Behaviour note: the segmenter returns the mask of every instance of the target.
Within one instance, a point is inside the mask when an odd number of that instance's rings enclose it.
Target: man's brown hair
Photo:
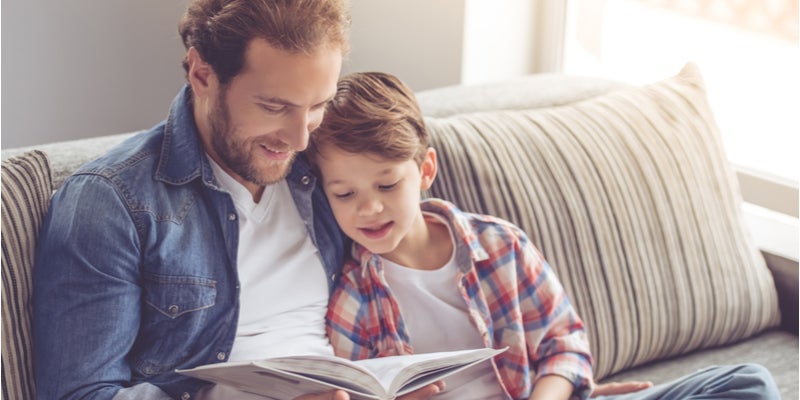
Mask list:
[[[195,0],[190,4],[179,25],[179,32],[186,48],[194,47],[204,61],[211,66],[222,84],[226,84],[242,70],[244,63],[244,54],[247,46],[255,37],[264,39],[271,45],[282,50],[292,52],[310,52],[322,45],[339,47],[345,55],[348,50],[348,40],[350,17],[345,0]],[[185,59],[182,65],[188,74],[188,64]]]
[[[311,134],[307,153],[312,163],[319,155],[319,148],[328,145],[332,145],[344,151],[355,154],[366,153],[397,161],[413,159],[418,164],[422,163],[429,144],[429,139],[420,109],[412,90],[396,77],[388,74],[376,72],[364,72],[347,75],[339,81],[336,95],[328,105],[321,126]]]

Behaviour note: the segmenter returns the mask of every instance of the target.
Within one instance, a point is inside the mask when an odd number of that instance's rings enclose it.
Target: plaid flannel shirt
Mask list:
[[[447,220],[454,235],[459,281],[458,288],[464,300],[473,324],[482,336],[487,347],[500,348],[509,346],[507,351],[495,357],[495,367],[506,395],[515,399],[528,398],[537,378],[553,374],[564,377],[573,383],[576,396],[587,398],[592,388],[591,356],[582,321],[571,305],[561,284],[550,267],[522,230],[508,222],[493,217],[463,212],[450,203],[437,199],[427,199],[420,204],[424,212],[439,214]],[[327,332],[338,357],[361,359],[414,353],[399,307],[385,281],[380,258],[354,242],[351,259],[347,261],[328,308]]]

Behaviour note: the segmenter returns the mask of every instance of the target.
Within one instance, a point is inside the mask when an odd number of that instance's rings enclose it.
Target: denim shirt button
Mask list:
[[[237,217],[235,213],[229,213],[228,218],[231,222],[232,221],[236,220]]]
[[[310,181],[310,178],[307,176],[303,176],[301,179],[302,184],[304,185],[308,185]]]
[[[169,315],[174,317],[175,316],[179,313],[180,309],[179,306],[175,305],[172,305],[168,307],[168,313],[171,314]]]
[[[188,400],[192,397],[191,396],[188,392],[184,392],[181,397],[182,400]]]
[[[218,352],[217,355],[217,359],[220,361],[224,361],[226,357],[226,353],[224,352]]]

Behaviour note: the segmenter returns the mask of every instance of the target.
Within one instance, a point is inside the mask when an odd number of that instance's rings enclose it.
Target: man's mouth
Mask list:
[[[290,157],[291,153],[287,150],[279,150],[269,147],[265,145],[260,145],[264,152],[270,159],[277,160],[284,160]]]

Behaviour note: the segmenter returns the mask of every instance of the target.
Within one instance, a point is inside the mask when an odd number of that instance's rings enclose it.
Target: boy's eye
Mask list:
[[[349,197],[354,193],[352,192],[349,192],[345,193],[334,193],[333,196],[338,199],[345,199]]]
[[[394,188],[395,188],[398,183],[396,182],[391,184],[385,185],[380,185],[378,186],[380,190],[390,190]]]

